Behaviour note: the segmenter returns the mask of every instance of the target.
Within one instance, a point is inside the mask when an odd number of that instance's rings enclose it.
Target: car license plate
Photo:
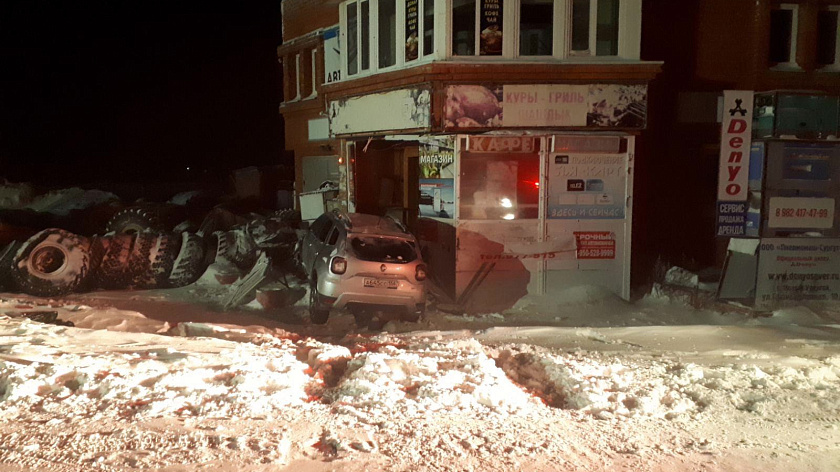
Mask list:
[[[398,285],[398,280],[388,279],[364,278],[364,287],[379,288],[397,289]]]

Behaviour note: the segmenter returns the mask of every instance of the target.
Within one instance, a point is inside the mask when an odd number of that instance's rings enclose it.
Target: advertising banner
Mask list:
[[[753,106],[753,92],[726,90],[723,96],[723,120],[721,128],[721,145],[719,162],[718,195],[717,200],[722,202],[741,201],[747,201],[748,180]]]
[[[342,99],[329,102],[330,135],[334,136],[381,131],[413,130],[430,128],[431,122],[431,95],[429,89],[402,89]]]
[[[420,188],[419,207],[420,216],[440,218],[454,218],[454,149],[435,146],[425,146],[420,146],[419,155],[420,177],[419,184]]]
[[[625,215],[626,185],[627,172],[626,165],[626,157],[621,155],[575,154],[550,154],[549,161],[547,219],[623,219]]]
[[[405,0],[405,33],[406,37],[405,48],[405,61],[411,61],[418,59],[419,45],[419,25],[418,21],[419,17],[419,0]]]
[[[611,232],[605,231],[596,232],[574,232],[577,248],[576,255],[577,259],[615,259],[616,251],[615,233]]]
[[[763,238],[759,247],[759,260],[757,274],[755,306],[761,309],[771,309],[786,303],[806,304],[810,302],[840,302],[840,239]]]
[[[642,129],[646,126],[647,87],[643,85],[603,84],[575,85],[561,84],[529,84],[496,86],[474,85],[455,85],[446,87],[445,128],[555,127],[604,127]]]
[[[502,54],[503,34],[503,4],[502,0],[480,0],[480,55],[489,55],[494,56]]]

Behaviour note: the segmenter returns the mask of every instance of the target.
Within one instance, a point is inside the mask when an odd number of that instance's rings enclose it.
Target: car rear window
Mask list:
[[[393,238],[372,236],[356,236],[351,239],[351,246],[354,253],[359,259],[366,261],[396,263],[407,263],[416,259],[416,251],[414,245],[406,240]]]

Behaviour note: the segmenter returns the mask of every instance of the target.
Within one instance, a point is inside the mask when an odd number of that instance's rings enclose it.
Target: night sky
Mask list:
[[[281,95],[281,70],[274,52],[281,39],[280,0],[212,2],[178,1],[165,2],[4,0],[0,5],[0,78],[0,179],[38,183],[82,184],[99,181],[147,181],[190,178],[202,173],[219,173],[246,166],[283,163],[283,124],[277,110]]]

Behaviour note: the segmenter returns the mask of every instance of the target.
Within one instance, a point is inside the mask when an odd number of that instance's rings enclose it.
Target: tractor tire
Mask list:
[[[58,229],[51,228],[42,231],[33,236],[18,249],[12,264],[12,277],[16,286],[23,292],[37,296],[47,297],[67,294],[80,288],[86,281],[90,274],[90,239]]]
[[[90,262],[89,271],[90,275],[80,288],[83,290],[89,290],[95,288],[96,284],[96,276],[103,261],[105,255],[110,245],[110,238],[99,236],[95,236],[90,239]]]
[[[163,288],[166,284],[173,267],[175,258],[180,245],[176,245],[173,237],[167,234],[147,233],[138,234],[129,262],[129,266],[132,273],[131,286],[140,289]]]
[[[122,233],[108,236],[102,239],[108,243],[100,263],[95,273],[95,283],[97,287],[105,289],[118,289],[127,288],[130,284],[131,276],[129,268],[129,260],[136,239],[136,235]],[[107,244],[103,242],[103,247]]]
[[[130,207],[119,211],[106,223],[106,232],[133,234],[150,231],[158,232],[164,230],[163,224],[156,212],[144,207]]]
[[[205,244],[202,238],[196,234],[184,232],[181,238],[181,246],[173,265],[173,269],[168,278],[168,285],[171,287],[180,287],[188,285],[199,279],[207,267],[205,264]]]

